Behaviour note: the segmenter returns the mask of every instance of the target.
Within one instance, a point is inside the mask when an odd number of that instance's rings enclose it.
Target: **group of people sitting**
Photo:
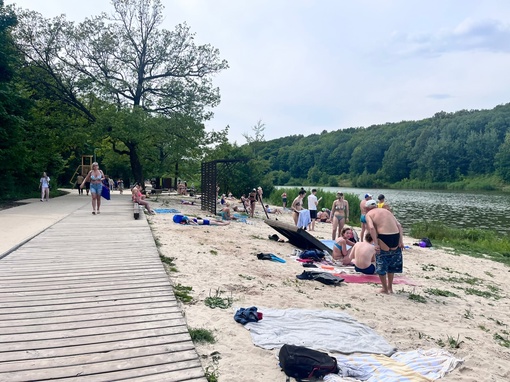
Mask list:
[[[376,252],[372,237],[369,232],[364,236],[364,241],[360,241],[355,231],[349,227],[344,227],[341,232],[341,236],[336,239],[333,248],[332,256],[334,260],[339,262],[343,265],[354,265],[356,271],[366,274],[375,274],[375,256]]]

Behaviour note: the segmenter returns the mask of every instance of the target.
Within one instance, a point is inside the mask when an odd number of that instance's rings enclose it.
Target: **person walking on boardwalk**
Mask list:
[[[101,199],[102,183],[103,179],[105,179],[103,172],[99,168],[98,162],[92,162],[92,170],[90,170],[86,177],[80,186],[80,188],[83,188],[86,182],[90,182],[90,192],[92,199],[92,209],[93,207],[92,215],[100,214]]]
[[[46,175],[48,174],[44,171],[41,178],[40,177],[40,182],[39,187],[41,190],[41,197],[40,201],[43,202],[46,198],[46,201],[49,201],[50,181],[50,177]]]

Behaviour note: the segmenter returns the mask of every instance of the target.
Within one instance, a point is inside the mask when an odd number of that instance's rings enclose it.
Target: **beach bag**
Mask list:
[[[103,184],[101,191],[101,196],[107,200],[109,200],[111,199],[110,195],[110,191],[109,187],[108,187]]]
[[[311,259],[315,261],[321,261],[325,256],[323,252],[323,251],[316,249],[307,249],[309,250],[305,250],[298,256],[302,259]]]
[[[280,366],[288,377],[292,377],[298,380],[314,378],[321,378],[326,375],[332,373],[338,373],[337,360],[325,353],[304,347],[284,344],[279,352],[279,358]]]
[[[425,237],[423,238],[422,238],[420,243],[420,247],[432,247],[432,244],[429,238]],[[424,243],[423,245],[421,244]]]

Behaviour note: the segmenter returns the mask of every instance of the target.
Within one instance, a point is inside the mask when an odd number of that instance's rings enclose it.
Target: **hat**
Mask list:
[[[382,194],[381,193],[378,197],[378,201],[379,200],[385,199],[385,196]]]
[[[370,200],[366,202],[365,205],[366,208],[370,207],[374,207],[377,206],[377,202],[374,200]]]
[[[366,193],[364,197],[365,199],[371,197],[372,197],[372,195],[367,193],[367,195]]]

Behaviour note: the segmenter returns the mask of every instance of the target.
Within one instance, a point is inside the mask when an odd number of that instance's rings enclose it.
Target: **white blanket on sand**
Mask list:
[[[263,313],[263,319],[255,323],[249,323],[244,326],[250,331],[254,345],[267,349],[279,348],[285,344],[302,346],[329,353],[341,353],[345,354],[362,353],[392,355],[396,349],[369,327],[357,321],[347,314],[342,312],[295,309],[280,310],[267,308],[258,308],[258,311]]]
[[[390,357],[379,355],[372,355],[368,354],[347,356],[341,355],[336,355],[340,371],[338,374],[330,374],[324,377],[325,382],[359,381],[376,382],[427,382],[434,381],[445,376],[449,372],[453,370],[464,361],[456,358],[444,349],[430,349],[428,350],[419,350],[403,352],[396,352]]]

